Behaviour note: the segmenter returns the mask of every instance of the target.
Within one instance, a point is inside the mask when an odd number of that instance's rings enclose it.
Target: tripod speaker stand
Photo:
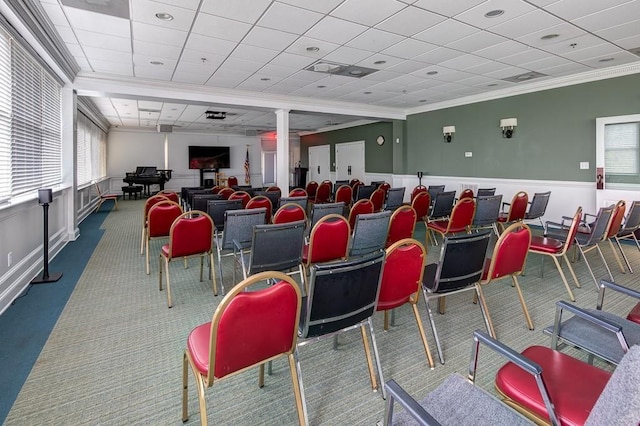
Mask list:
[[[40,189],[38,192],[38,201],[43,206],[44,220],[43,256],[43,273],[41,277],[35,278],[31,281],[31,284],[40,284],[56,282],[62,277],[62,273],[49,273],[49,262],[48,255],[49,247],[48,224],[48,211],[49,205],[52,201],[52,189]]]

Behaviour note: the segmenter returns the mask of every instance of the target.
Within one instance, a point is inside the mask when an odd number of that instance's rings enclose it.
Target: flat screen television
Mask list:
[[[221,146],[189,146],[188,149],[189,169],[213,169],[230,168],[230,148]]]

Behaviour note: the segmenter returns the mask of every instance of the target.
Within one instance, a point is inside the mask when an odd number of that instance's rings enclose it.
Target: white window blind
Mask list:
[[[77,122],[77,176],[78,184],[81,185],[94,181],[106,176],[106,133],[103,131],[85,115],[79,112]]]
[[[9,198],[11,194],[11,135],[10,128],[11,106],[11,66],[10,43],[8,38],[4,33],[0,32],[0,202]]]
[[[608,175],[634,175],[638,174],[639,168],[640,134],[640,123],[621,123],[617,124],[609,124],[605,125],[604,143],[605,147],[605,170]]]
[[[11,41],[11,193],[12,197],[46,187],[53,187],[61,183],[62,176],[61,165],[61,112],[60,85],[21,47],[15,41]]]

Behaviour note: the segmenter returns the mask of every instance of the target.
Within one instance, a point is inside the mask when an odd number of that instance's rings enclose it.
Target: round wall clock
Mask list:
[[[376,140],[376,143],[380,146],[382,146],[384,144],[385,140],[385,138],[381,135],[379,135]]]

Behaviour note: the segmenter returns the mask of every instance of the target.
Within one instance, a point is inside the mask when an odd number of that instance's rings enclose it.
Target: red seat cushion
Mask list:
[[[208,374],[210,341],[211,322],[208,322],[197,327],[192,330],[188,337],[187,344],[187,349],[191,356],[194,365],[199,372],[204,375]]]
[[[561,251],[565,243],[557,239],[540,236],[532,236],[530,246],[530,250],[553,254]]]
[[[636,323],[640,324],[640,301],[639,303],[635,305],[633,309],[628,313],[627,319]]]
[[[544,380],[551,399],[555,407],[556,414],[563,425],[583,425],[600,394],[611,377],[611,373],[602,370],[563,353],[541,346],[533,346],[524,350],[522,354],[542,367]],[[534,413],[542,418],[548,419],[546,408],[539,391],[534,376],[510,362],[504,365],[498,372],[496,376],[496,388],[510,399]]]
[[[438,220],[434,221],[430,221],[428,224],[428,228],[429,228],[433,229],[442,233],[446,232],[449,222],[448,220]]]

